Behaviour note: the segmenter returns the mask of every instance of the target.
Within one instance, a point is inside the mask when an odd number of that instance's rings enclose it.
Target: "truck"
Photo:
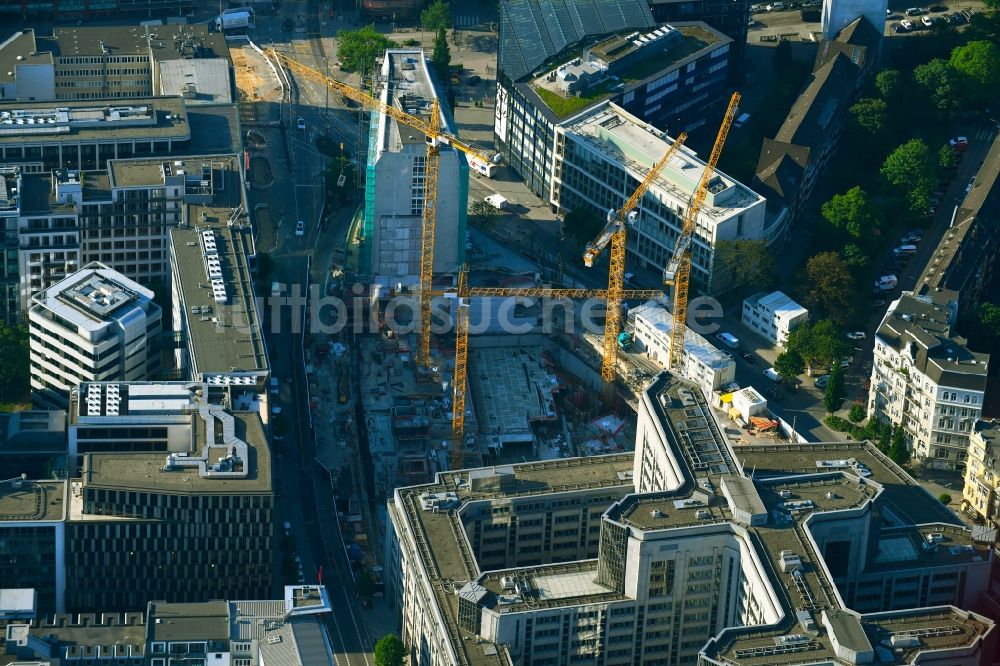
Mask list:
[[[617,341],[619,349],[623,351],[629,351],[632,347],[633,341],[632,334],[623,330],[618,336]]]
[[[271,289],[271,296],[282,296],[282,286],[280,282],[274,281],[276,282],[272,282]]]
[[[252,27],[253,14],[251,9],[246,8],[239,8],[241,9],[225,10],[220,16],[216,17],[214,24],[217,31],[222,32],[237,29]]]
[[[891,291],[895,289],[898,283],[898,278],[894,275],[883,275],[874,284],[874,290],[876,293],[884,291]]]
[[[496,209],[501,211],[506,209],[508,202],[506,198],[499,194],[493,194],[485,198],[486,203],[487,203]]]

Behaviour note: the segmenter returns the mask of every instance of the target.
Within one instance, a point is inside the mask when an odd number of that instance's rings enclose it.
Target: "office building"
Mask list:
[[[838,146],[849,108],[874,69],[882,34],[862,16],[841,30],[835,38],[821,43],[814,64],[814,70],[775,137],[764,139],[755,173],[754,188],[766,197],[771,214],[777,217],[787,218],[787,225],[793,225]]]
[[[562,215],[582,207],[603,219],[609,209],[620,209],[673,142],[672,138],[612,103],[605,102],[557,128],[555,161],[550,202]],[[784,233],[780,227],[766,225],[765,198],[720,171],[716,171],[709,185],[709,191],[697,217],[692,247],[691,290],[701,293],[717,293],[732,287],[731,280],[716,270],[715,252],[718,241],[742,239],[772,241]],[[662,170],[636,208],[639,216],[628,231],[627,261],[631,271],[640,268],[654,272],[658,278],[668,263],[681,230],[687,207],[704,172],[705,164],[692,150],[682,146]]]
[[[0,320],[8,325],[16,323],[19,317],[19,305],[18,234],[22,177],[21,167],[16,166],[0,166]]]
[[[963,510],[978,523],[997,528],[1000,518],[1000,468],[997,464],[997,448],[1000,443],[998,427],[996,421],[977,421],[969,438],[968,457],[966,461],[962,503]]]
[[[259,415],[260,404],[239,395],[235,390],[198,383],[82,383],[69,411],[71,438],[83,460],[78,474],[70,477],[65,565],[66,611],[142,609],[150,599],[187,603],[227,598],[265,598],[270,592],[273,578],[274,500],[270,452]],[[166,450],[150,451],[158,441],[166,440]]]
[[[0,480],[0,580],[6,585],[15,585],[34,589],[37,606],[40,612],[53,613],[65,606],[65,546],[69,501],[65,482],[61,481],[21,479],[21,469],[4,465],[6,479]]]
[[[153,378],[160,370],[161,309],[153,301],[153,292],[121,274],[95,262],[33,296],[29,316],[31,389],[36,402],[64,408],[68,403],[69,392],[83,381],[134,381]]]
[[[702,336],[685,326],[682,374],[707,393],[731,383],[735,380],[736,362],[730,354],[715,347]],[[668,366],[673,316],[663,304],[652,301],[628,311],[627,320],[634,336],[635,352],[646,352],[648,357],[664,368]]]
[[[162,62],[182,59],[203,60],[222,59],[227,75],[231,62],[223,33],[212,33],[207,23],[192,25],[182,24],[115,26],[82,26],[54,28],[51,35],[40,35],[30,29],[23,29],[0,43],[0,101],[33,102],[119,98],[147,98],[164,94],[159,71]]]
[[[969,351],[964,339],[954,334],[947,306],[904,294],[900,299],[892,302],[876,333],[873,364],[868,401],[868,415],[904,429],[911,453],[918,461],[931,467],[956,470],[964,469],[969,448],[969,438],[981,416],[990,356]]]
[[[252,282],[252,260],[256,253],[253,234],[247,211],[241,159],[233,155],[213,157],[210,161],[197,160],[136,163],[133,178],[149,178],[152,183],[178,178],[184,183],[185,193],[181,224],[169,230],[169,243],[173,330],[182,333],[175,354],[175,366],[182,376],[216,385],[253,386],[262,391],[269,373],[269,363]],[[271,315],[278,319],[282,314],[277,310]]]
[[[600,456],[439,473],[434,484],[397,489],[390,503],[385,584],[413,665],[474,664],[683,664],[874,663],[907,664],[933,659],[952,664],[986,664],[997,649],[994,621],[965,609],[988,587],[994,531],[969,529],[874,446],[864,442],[730,447],[698,389],[663,372],[641,396],[635,455]]]
[[[822,32],[824,40],[834,40],[839,32],[860,17],[864,17],[875,29],[878,34],[883,34],[887,15],[888,0],[822,0],[821,19]]]
[[[1000,262],[1000,150],[1000,134],[994,140],[984,161],[960,204],[954,210],[952,223],[939,242],[932,258],[924,268],[914,290],[915,295],[931,297],[938,302],[947,302],[952,324],[965,316],[981,302],[986,291],[998,279]]]
[[[783,347],[787,340],[789,332],[809,320],[809,313],[807,309],[799,305],[789,297],[780,291],[776,291],[769,294],[762,292],[753,295],[743,300],[742,315],[742,323],[763,337],[776,347]]]
[[[5,477],[24,476],[31,479],[57,475],[64,472],[67,447],[66,412],[62,410],[24,410],[0,414],[0,469],[10,471]]]
[[[17,664],[78,664],[82,666],[132,666],[137,663],[152,666],[179,666],[183,664],[231,664],[235,666],[263,666],[276,663],[289,666],[332,666],[335,662],[322,618],[332,610],[324,587],[304,585],[284,588],[284,598],[240,601],[212,601],[197,603],[173,603],[151,600],[141,611],[70,614],[48,614],[32,608],[8,619],[4,642],[0,644],[0,662],[4,656],[14,658]],[[0,601],[9,596],[4,593],[16,592],[23,601],[11,605],[12,609],[30,605],[29,590],[0,590]]]
[[[494,124],[495,143],[504,160],[538,196],[548,199],[553,172],[556,131],[559,126],[602,102],[611,101],[637,117],[675,135],[682,131],[691,131],[720,117],[727,99],[727,82],[732,39],[703,22],[691,21],[657,26],[647,3],[636,0],[613,0],[599,9],[588,3],[568,3],[565,11],[550,11],[546,3],[535,0],[510,0],[501,4],[496,104]]]
[[[372,111],[365,193],[364,234],[369,251],[362,256],[362,272],[398,283],[411,284],[419,283],[423,225],[427,148],[424,135],[418,130],[398,123],[388,116]],[[455,149],[442,146],[438,160],[438,170],[434,259],[434,272],[454,272],[463,260],[468,194],[468,166],[464,157]],[[378,97],[384,103],[427,120],[439,97],[438,91],[421,49],[388,49],[383,57]],[[440,127],[453,133],[453,124],[446,104],[438,108]]]

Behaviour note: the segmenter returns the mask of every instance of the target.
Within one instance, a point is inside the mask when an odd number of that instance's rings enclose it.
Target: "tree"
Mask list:
[[[828,412],[834,412],[838,410],[843,402],[845,391],[843,372],[837,359],[835,359],[824,393],[824,406]]]
[[[939,150],[937,156],[937,165],[940,170],[947,171],[957,168],[959,164],[959,157],[955,150],[952,149],[950,145],[943,145]]]
[[[988,301],[981,303],[964,315],[961,330],[968,336],[970,348],[974,351],[994,355],[1000,355],[1000,305]]]
[[[910,457],[909,449],[905,440],[905,432],[901,426],[897,426],[893,432],[889,446],[888,457],[901,466],[905,465],[909,461]]]
[[[869,200],[867,193],[859,186],[855,186],[843,194],[834,195],[831,199],[822,205],[821,210],[822,216],[835,227],[855,238],[869,238],[877,229],[879,225],[879,220],[876,210]]]
[[[856,401],[852,405],[848,416],[849,420],[855,423],[858,423],[864,419],[866,415],[865,407],[860,402]]]
[[[878,73],[875,80],[875,85],[883,99],[890,104],[894,103],[899,97],[903,90],[902,83],[902,75],[898,70],[888,69]]]
[[[850,112],[859,126],[870,134],[877,137],[882,133],[886,125],[888,106],[884,100],[877,98],[863,98],[850,107]]]
[[[469,211],[471,220],[474,224],[486,230],[491,229],[495,224],[499,216],[499,211],[487,202],[483,200],[477,200],[472,203]]]
[[[10,326],[0,321],[0,402],[8,402],[19,401],[28,395],[30,378],[29,371],[29,361],[28,330],[23,326]]]
[[[898,188],[909,203],[910,210],[922,212],[928,208],[930,195],[935,183],[935,172],[934,159],[926,143],[920,139],[913,139],[896,148],[884,161],[881,172],[888,182]]]
[[[925,64],[917,66],[912,73],[918,87],[931,104],[932,108],[946,117],[958,109],[961,96],[961,89],[959,77],[956,71],[948,66],[947,62],[939,58],[935,58]]]
[[[374,648],[374,658],[376,666],[402,666],[405,653],[405,649],[401,640],[393,634],[387,634],[377,642]]]
[[[442,29],[450,29],[453,25],[453,19],[451,13],[449,4],[441,0],[436,0],[420,13],[420,22],[421,26],[424,30],[437,32]]]
[[[943,493],[938,496],[938,500],[941,504],[946,505],[950,504],[952,500],[951,495],[947,493]]]
[[[563,220],[563,229],[566,234],[572,236],[580,242],[588,242],[592,240],[602,231],[603,221],[588,209],[582,207],[567,212]]]
[[[839,327],[829,320],[820,320],[813,323],[805,322],[790,332],[785,345],[786,351],[796,351],[810,367],[824,367],[841,358],[848,353],[849,347],[843,337]]]
[[[825,252],[812,256],[806,264],[807,282],[806,301],[812,307],[817,309],[827,316],[841,322],[845,322],[855,302],[855,289],[853,276],[849,268],[836,252]]]
[[[947,64],[962,78],[964,84],[963,88],[970,100],[976,103],[981,103],[987,101],[991,95],[995,95],[997,88],[1000,84],[1000,49],[993,41],[977,40],[956,48],[952,52]]]
[[[447,42],[447,37],[445,28],[439,28],[434,43],[431,59],[433,65],[441,81],[447,81],[451,59],[450,49]]]
[[[804,371],[804,362],[802,356],[796,351],[792,350],[790,351],[785,351],[777,355],[774,364],[774,368],[782,379],[791,381]]]
[[[868,269],[870,261],[869,257],[859,245],[853,244],[848,244],[841,248],[840,255],[845,264],[856,272],[862,272]]]
[[[394,42],[377,32],[373,24],[354,30],[342,30],[337,33],[338,47],[337,55],[342,64],[342,68],[349,71],[360,71],[364,76],[373,65],[376,58],[381,57],[387,49],[397,46]]]
[[[883,423],[878,439],[877,447],[882,452],[888,456],[890,449],[890,445],[892,433],[892,426],[886,423]]]
[[[734,239],[717,241],[715,252],[715,263],[725,283],[728,278],[729,284],[738,285],[747,292],[770,288],[776,283],[778,270],[777,261],[774,253],[765,240]]]

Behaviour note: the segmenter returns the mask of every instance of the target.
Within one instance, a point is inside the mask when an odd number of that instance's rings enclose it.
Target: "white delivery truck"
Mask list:
[[[243,9],[227,10],[214,20],[216,29],[221,32],[238,29],[251,27],[252,23],[253,15],[251,10],[244,8]]]
[[[500,194],[493,194],[485,198],[486,203],[490,204],[493,207],[498,210],[505,210],[508,204],[508,200]]]

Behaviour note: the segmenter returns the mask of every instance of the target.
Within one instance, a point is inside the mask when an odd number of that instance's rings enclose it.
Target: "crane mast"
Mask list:
[[[669,147],[663,156],[650,170],[620,211],[609,210],[607,224],[598,238],[587,246],[583,257],[585,265],[589,267],[604,248],[610,244],[608,284],[606,293],[605,325],[602,340],[602,361],[601,374],[605,399],[613,397],[617,360],[617,340],[621,327],[621,306],[623,298],[626,246],[626,223],[633,225],[639,216],[635,209],[658,175],[687,139],[687,133],[681,133]]]
[[[663,281],[667,284],[672,284],[674,288],[669,368],[676,371],[681,369],[683,361],[684,338],[690,281],[691,265],[691,248],[698,214],[707,196],[709,186],[714,175],[724,145],[736,113],[740,99],[740,93],[734,92],[731,98],[720,127],[709,159],[698,185],[687,208],[680,235],[679,235],[670,261],[664,271]]]

